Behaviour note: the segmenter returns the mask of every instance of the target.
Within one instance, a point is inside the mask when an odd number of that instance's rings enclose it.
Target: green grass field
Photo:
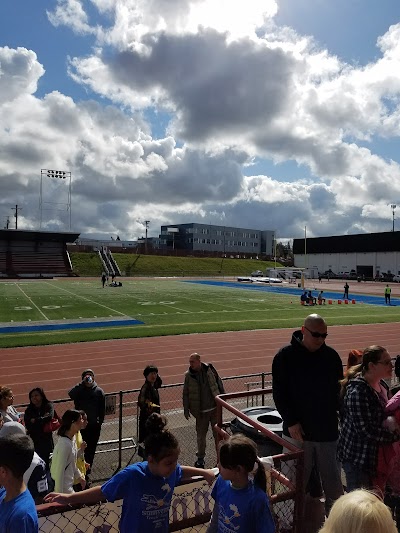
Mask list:
[[[187,333],[297,327],[304,317],[311,312],[309,307],[300,307],[298,297],[289,294],[194,284],[176,280],[125,280],[121,288],[101,287],[99,280],[76,279],[72,280],[29,281],[0,283],[0,296],[1,300],[0,319],[2,326],[23,323],[44,323],[55,320],[66,322],[70,319],[134,318],[143,321],[143,325],[124,327],[97,327],[80,330],[66,330],[46,332],[10,333],[0,333],[0,347],[22,346],[87,341],[105,339],[168,335]],[[360,304],[347,306],[327,305],[323,307],[323,315],[330,324],[352,324],[400,321],[400,306],[389,307]]]

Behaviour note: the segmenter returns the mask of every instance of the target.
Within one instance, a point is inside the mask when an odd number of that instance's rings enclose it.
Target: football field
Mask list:
[[[118,338],[181,334],[186,333],[295,327],[309,312],[320,312],[330,324],[356,324],[400,321],[400,307],[394,298],[392,306],[382,306],[382,298],[357,295],[356,305],[337,305],[337,293],[326,293],[326,297],[333,299],[332,305],[318,306],[313,308],[300,306],[299,301],[301,290],[294,285],[274,286],[253,284],[245,285],[234,282],[206,281],[193,282],[181,279],[122,280],[122,287],[102,287],[99,280],[79,278],[75,279],[7,281],[0,283],[0,347],[46,344]]]

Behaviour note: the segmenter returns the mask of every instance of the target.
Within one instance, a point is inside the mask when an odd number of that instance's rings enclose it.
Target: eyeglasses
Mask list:
[[[379,361],[375,364],[381,364],[387,366],[392,366],[392,362],[389,358],[389,360],[383,361]]]
[[[304,328],[313,336],[311,337],[317,338],[321,338],[325,339],[328,335],[328,333],[321,333],[313,331],[312,331],[308,328],[305,325]]]

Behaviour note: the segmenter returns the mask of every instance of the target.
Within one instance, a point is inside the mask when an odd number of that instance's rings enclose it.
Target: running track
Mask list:
[[[270,371],[273,357],[279,348],[289,342],[293,329],[265,330],[185,335],[118,340],[34,347],[0,349],[1,365],[1,384],[9,386],[13,389],[15,404],[28,402],[28,391],[35,386],[42,386],[49,399],[65,398],[69,389],[80,380],[81,372],[86,368],[92,368],[96,375],[96,381],[107,392],[139,388],[144,380],[142,373],[144,367],[151,362],[157,365],[164,384],[182,383],[184,373],[188,366],[188,358],[191,352],[199,352],[205,361],[214,363],[222,377]],[[393,357],[400,352],[399,323],[345,326],[332,326],[328,328],[329,335],[327,342],[338,351],[345,362],[350,348],[362,348],[374,344],[380,344],[386,347]]]

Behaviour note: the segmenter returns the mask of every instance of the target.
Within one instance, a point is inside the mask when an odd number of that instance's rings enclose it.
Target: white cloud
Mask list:
[[[0,48],[0,179],[5,193],[0,205],[23,196],[23,222],[32,226],[37,215],[40,167],[72,170],[74,226],[95,232],[113,232],[130,238],[143,231],[140,221],[151,218],[154,229],[161,224],[196,220],[264,228],[278,228],[287,237],[300,235],[306,225],[312,235],[365,230],[375,224],[383,229],[386,217],[383,206],[400,197],[400,165],[374,152],[373,138],[395,138],[399,136],[400,102],[400,24],[393,26],[378,41],[382,56],[362,67],[345,63],[321,47],[310,37],[276,26],[274,20],[278,5],[275,0],[143,0],[92,0],[89,13],[86,3],[76,0],[59,0],[48,18],[55,27],[65,26],[79,35],[92,36],[94,47],[69,61],[69,73],[73,81],[89,89],[98,97],[98,101],[80,101],[57,90],[40,97],[36,94],[38,83],[45,72],[34,51],[23,48]],[[309,170],[308,178],[299,179],[294,173],[278,179],[271,164],[266,172],[247,177],[242,172],[255,159],[277,162],[293,161]],[[154,138],[146,117],[148,112],[168,112],[172,118],[164,133]]]
[[[37,57],[34,52],[24,48],[12,49],[6,46],[0,49],[0,101],[3,105],[7,101],[12,101],[17,99],[20,95],[36,93],[38,79],[44,74],[44,70],[41,64],[37,62]]]

